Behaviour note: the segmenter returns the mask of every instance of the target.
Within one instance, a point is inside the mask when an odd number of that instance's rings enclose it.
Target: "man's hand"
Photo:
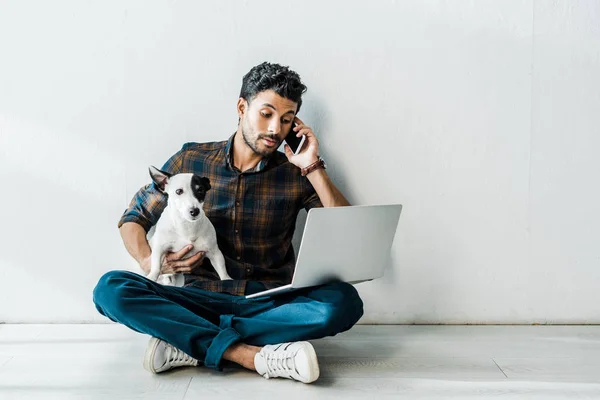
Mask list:
[[[289,162],[300,168],[304,168],[318,161],[319,151],[319,143],[312,129],[304,124],[297,116],[294,120],[297,124],[288,135],[295,135],[300,138],[303,134],[307,136],[303,148],[298,155],[294,155],[289,146],[285,143],[284,150]]]
[[[295,117],[294,121],[298,124],[289,134],[295,134],[299,137],[303,134],[307,135],[303,151],[302,149],[299,154],[294,155],[287,143],[284,147],[285,153],[290,163],[302,169],[318,161],[319,151],[319,143],[312,129],[304,124],[299,118]],[[349,206],[350,204],[341,192],[337,188],[330,179],[328,175],[322,168],[307,175],[308,179],[314,188],[318,196],[324,207],[330,207]]]
[[[161,274],[186,273],[190,273],[197,268],[203,263],[205,252],[199,252],[191,257],[185,259],[184,257],[193,247],[191,244],[176,252],[168,252],[164,258],[161,268]],[[151,264],[151,255],[141,260],[140,266],[146,273],[149,273]]]

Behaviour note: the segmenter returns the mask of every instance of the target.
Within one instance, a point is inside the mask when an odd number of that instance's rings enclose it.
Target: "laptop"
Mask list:
[[[281,294],[303,288],[321,285],[334,281],[342,281],[354,284],[382,277],[387,264],[402,208],[399,203],[389,205],[374,205],[320,208],[313,208],[309,210],[296,262],[294,274],[290,284],[245,296],[247,299]]]

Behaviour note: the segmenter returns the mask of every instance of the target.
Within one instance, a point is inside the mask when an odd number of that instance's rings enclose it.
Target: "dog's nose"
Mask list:
[[[198,216],[200,212],[199,208],[192,208],[190,211],[191,216],[194,217]]]

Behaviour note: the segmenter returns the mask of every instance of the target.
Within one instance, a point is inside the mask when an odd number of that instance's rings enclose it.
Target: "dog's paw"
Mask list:
[[[158,279],[157,278],[157,283],[168,286],[172,286],[173,284],[173,276],[171,275],[166,274],[164,275],[160,275]]]
[[[183,275],[184,274],[164,274],[159,277],[158,282],[159,283],[166,286],[175,286],[180,287],[184,286],[184,283],[185,279]]]
[[[154,273],[150,272],[146,277],[151,280],[155,282],[157,282],[159,278],[159,273]]]

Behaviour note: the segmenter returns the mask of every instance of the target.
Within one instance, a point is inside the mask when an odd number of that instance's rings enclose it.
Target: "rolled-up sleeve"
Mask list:
[[[319,207],[324,207],[318,195],[314,189],[311,183],[306,178],[303,198],[303,202],[302,206],[304,207],[307,212],[312,208]]]
[[[128,207],[122,215],[118,223],[119,229],[125,222],[133,222],[141,225],[147,233],[157,222],[167,205],[167,195],[161,192],[153,182],[144,186],[135,194]],[[161,170],[173,174],[181,173],[182,169],[185,145],[181,150],[174,155],[162,166]]]

